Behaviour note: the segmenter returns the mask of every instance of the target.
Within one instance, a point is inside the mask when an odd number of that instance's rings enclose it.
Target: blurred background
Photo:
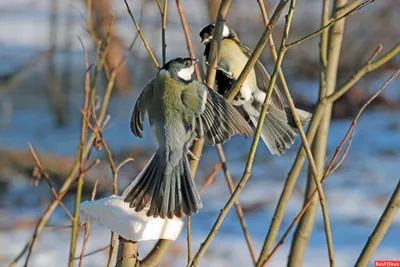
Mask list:
[[[21,250],[30,237],[38,220],[53,198],[45,181],[35,184],[32,177],[35,165],[28,148],[28,141],[34,147],[57,189],[68,174],[79,142],[84,88],[85,63],[79,37],[88,51],[90,64],[95,62],[96,47],[88,30],[86,1],[36,0],[0,1],[0,264],[7,265]],[[398,165],[400,161],[400,82],[398,78],[372,103],[361,117],[346,161],[324,184],[330,215],[337,266],[349,266],[353,265],[379,218],[398,180]],[[119,177],[120,192],[141,170],[155,150],[147,123],[145,139],[138,139],[132,135],[129,128],[130,117],[137,95],[157,72],[127,12],[123,1],[95,0],[93,4],[93,28],[101,38],[107,35],[111,14],[115,13],[116,17],[107,60],[110,65],[118,64],[126,54],[126,61],[117,74],[116,86],[108,109],[110,120],[104,136],[110,147],[117,164],[132,156],[135,160],[122,168]],[[338,87],[363,65],[379,44],[384,45],[383,54],[400,41],[400,6],[397,0],[376,1],[347,19],[339,70]],[[264,145],[260,143],[252,175],[240,197],[252,239],[258,253],[262,245],[287,174],[295,157],[300,140],[282,157],[272,157]],[[297,105],[312,112],[318,95],[319,55],[319,36],[290,49],[283,62],[283,69]],[[367,75],[334,105],[334,118],[329,135],[328,160],[332,156],[362,104],[400,65],[400,55],[376,71]],[[200,266],[249,266],[250,258],[234,209],[232,209],[207,253],[200,262]],[[30,266],[50,266],[67,263],[71,229],[59,226],[71,225],[61,207],[57,209],[34,247]],[[194,250],[202,242],[229,196],[223,174],[219,173],[202,197],[204,208],[192,218],[192,236]],[[248,47],[254,48],[263,30],[263,20],[256,0],[233,1],[227,21]],[[159,62],[161,58],[161,17],[155,0],[137,0],[128,2]],[[198,34],[202,28],[214,20],[219,2],[215,0],[199,1],[181,0],[197,57],[203,53]],[[289,40],[294,41],[319,28],[322,2],[317,0],[298,1]],[[174,1],[169,1],[166,36],[167,60],[188,54],[179,16]],[[91,157],[102,159],[100,165],[85,177],[84,200],[88,200],[95,180],[100,179],[97,198],[112,195],[112,178],[105,153],[101,150],[92,153]],[[317,220],[309,244],[304,266],[328,266],[328,261],[321,213],[317,215]],[[236,137],[224,145],[230,170],[235,181],[241,178],[251,141]],[[399,213],[373,259],[400,259],[400,216]],[[307,172],[303,170],[283,221],[283,231],[301,208]],[[161,266],[183,266],[186,261],[186,230],[173,245],[168,257]],[[206,146],[195,182],[200,188],[218,160],[216,149]],[[100,225],[93,224],[87,252],[106,246],[109,241],[110,232]],[[105,250],[88,257],[83,266],[104,266],[109,253]],[[285,266],[290,245],[288,240],[272,260],[271,266]],[[267,47],[260,59],[271,72],[274,66]],[[97,85],[97,92],[101,97],[107,83],[106,76],[102,74]],[[273,33],[277,46],[282,35],[283,23],[283,17]],[[63,200],[71,212],[74,206],[74,189]],[[152,242],[141,244],[139,253],[142,257],[152,246]],[[269,0],[265,3],[269,16],[275,7],[277,0]],[[77,252],[82,244],[83,228],[81,228]],[[128,52],[128,48],[134,40],[133,48]]]

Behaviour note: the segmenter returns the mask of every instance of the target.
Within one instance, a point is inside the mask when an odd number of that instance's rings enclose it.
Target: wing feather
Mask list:
[[[144,137],[143,136],[144,126],[144,119],[145,115],[147,112],[147,107],[146,103],[151,99],[153,93],[154,83],[154,78],[153,80],[149,82],[147,86],[143,89],[142,93],[139,96],[134,107],[134,108],[131,119],[130,126],[132,133],[136,136],[140,138]]]
[[[256,77],[257,81],[257,85],[262,91],[267,92],[269,85],[270,80],[270,76],[268,72],[259,60],[258,60],[254,68],[255,70]],[[272,100],[276,105],[278,107],[283,109],[284,107],[284,102],[283,97],[279,89],[275,83],[274,90],[272,96]],[[244,54],[248,57],[252,56],[253,51],[241,43],[238,43],[242,50]]]
[[[207,142],[211,145],[220,144],[224,142],[234,135],[239,134],[247,137],[252,134],[252,129],[246,121],[238,111],[220,95],[212,90],[212,89],[197,81],[193,81],[192,85],[196,87],[200,101],[205,101],[205,105],[200,105],[204,109],[199,109],[196,115],[201,122],[196,124],[196,131],[200,137],[204,137]],[[203,132],[203,136],[199,135]]]

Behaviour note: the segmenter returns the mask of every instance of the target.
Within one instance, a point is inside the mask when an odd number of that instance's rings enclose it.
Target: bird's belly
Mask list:
[[[151,130],[155,141],[159,147],[166,147],[170,150],[178,149],[182,149],[187,143],[191,142],[192,137],[192,133],[187,131],[184,126],[183,123],[179,123],[179,120],[175,120],[175,121],[167,123],[163,121],[156,123],[151,124]]]

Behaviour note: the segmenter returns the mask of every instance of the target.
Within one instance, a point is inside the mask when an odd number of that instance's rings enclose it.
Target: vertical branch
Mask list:
[[[267,95],[264,101],[256,131],[243,175],[238,185],[230,198],[220,213],[214,225],[210,231],[206,239],[202,244],[189,266],[196,266],[199,260],[204,254],[211,243],[228,212],[236,200],[250,177],[252,166],[260,137],[262,127],[271,97],[276,80],[278,71],[282,62],[284,53],[284,46],[282,45],[274,71],[271,77],[270,83],[267,91]],[[260,55],[267,42],[267,38],[270,33],[269,30],[273,28],[274,24],[266,29],[258,43],[254,53],[253,53],[245,67],[240,75],[238,80],[235,85],[235,88],[239,88],[245,79],[251,68],[253,68],[255,63]],[[285,6],[288,1],[281,0],[276,9],[273,16],[274,19],[274,23],[276,23]],[[293,15],[295,0],[292,0],[288,15],[288,19],[285,27],[286,31],[284,32],[288,33],[292,15]],[[232,95],[236,94],[232,88],[227,98],[232,98]],[[286,42],[287,34],[284,34],[282,41],[283,45]],[[242,76],[242,82],[238,81]],[[252,66],[250,62],[254,62]]]
[[[257,259],[256,256],[255,252],[251,239],[250,234],[248,231],[246,221],[244,217],[244,215],[241,204],[240,204],[239,200],[236,200],[234,204],[235,206],[236,211],[244,236],[246,242],[249,249],[250,254],[253,264],[256,264]],[[225,155],[223,150],[222,145],[217,145],[217,149],[220,159],[224,173],[224,175],[226,179],[229,191],[232,195],[234,193],[235,189],[234,183],[228,168]]]
[[[189,264],[192,258],[191,240],[191,216],[187,216],[187,252],[188,264]]]
[[[270,227],[261,252],[259,259],[256,266],[260,266],[266,260],[272,249],[275,243],[283,218],[286,207],[291,196],[294,188],[303,166],[306,158],[306,154],[305,150],[303,146],[301,146],[298,151],[296,158],[286,179],[284,187],[281,194],[271,222],[271,226]],[[310,143],[314,140],[318,127],[322,117],[325,106],[325,103],[320,103],[314,113],[311,121],[306,135],[307,139]]]
[[[276,239],[281,225],[286,207],[293,190],[306,156],[304,148],[300,147],[298,154],[286,181],[271,223],[258,260],[256,266],[260,266],[261,264],[267,257],[271,251]],[[315,135],[320,118],[322,114],[322,107],[320,106],[316,110],[307,132],[307,139],[309,143],[311,143]],[[265,26],[268,25],[269,21],[263,0],[258,0],[258,1]],[[268,38],[271,54],[275,62],[277,61],[277,55],[274,42],[272,35],[271,34]],[[289,90],[285,78],[281,69],[279,69],[278,72],[281,83],[285,91],[289,92]]]
[[[327,37],[324,32],[321,38],[321,48],[320,57],[322,65],[320,83],[320,99],[332,94],[335,89],[337,77],[337,71],[338,67],[345,20],[343,19],[333,25],[329,37],[329,48]],[[289,260],[289,266],[297,266],[303,262],[306,248],[314,223],[316,210],[317,198],[315,197],[296,229],[293,240]],[[321,123],[319,127],[313,149],[316,157],[316,162],[319,170],[323,170],[325,166],[326,148],[331,117],[332,103],[327,103]],[[311,173],[309,174],[305,201],[311,194],[315,187],[315,185],[312,181]],[[338,12],[347,2],[347,0],[335,0],[334,13]],[[325,3],[322,10],[325,14],[330,8]],[[334,266],[333,256],[330,252],[330,265]],[[323,14],[322,21],[324,23],[326,19],[327,15]]]
[[[133,267],[138,266],[139,261],[137,261],[138,244],[139,243],[126,240],[120,237],[119,240],[119,247],[117,256],[117,260],[116,267]]]
[[[387,205],[374,230],[372,234],[369,238],[360,255],[356,263],[355,267],[362,267],[368,265],[372,257],[387,231],[391,224],[395,216],[397,211],[400,207],[400,179]],[[357,116],[356,121],[363,110],[373,99],[377,97],[382,90],[400,73],[400,68],[389,79],[367,102],[362,108]]]
[[[273,218],[258,261],[257,266],[264,262],[273,247],[279,231],[287,204],[293,191],[295,185],[303,166],[306,156],[304,148],[300,146],[295,160],[288,175],[277,205]],[[341,15],[331,20],[320,29],[304,37],[299,40],[286,45],[286,48],[290,48],[295,45],[299,44],[299,43],[323,32],[327,35],[328,34],[327,29],[345,17],[356,12],[373,1],[367,1],[366,3],[359,6],[352,7],[350,10],[346,8],[346,12],[341,12]],[[309,143],[312,143],[323,114],[324,112],[326,103],[333,102],[330,98],[329,101],[320,101],[317,106],[307,131],[307,139]],[[364,69],[352,84],[347,83],[340,89],[338,91],[344,90],[342,94],[350,88],[361,76],[365,74],[366,69]],[[262,0],[258,0],[263,18],[266,23],[268,20],[264,5]],[[283,88],[287,87],[284,77],[280,75]],[[274,54],[274,46],[273,42],[270,42],[271,50],[273,58],[275,58]],[[327,40],[322,42],[322,47],[327,46]],[[328,5],[324,4],[324,10],[328,10]],[[335,94],[331,96],[338,98],[339,96]],[[381,63],[376,65],[373,67],[378,67]],[[326,13],[323,17],[327,17]]]
[[[235,206],[239,220],[241,224],[245,239],[248,246],[253,263],[255,263],[256,259],[255,253],[249,232],[248,232],[242,208],[238,200],[235,202]],[[181,20],[182,25],[184,32],[189,54],[191,58],[195,58],[189,31],[184,13],[181,5],[180,0],[176,0],[177,7]],[[234,186],[233,181],[227,166],[225,155],[223,150],[222,145],[216,145],[217,149],[224,171],[225,176],[230,193],[232,194],[234,190]],[[190,224],[191,222],[190,217],[188,217],[187,228],[188,236],[187,240],[188,244],[188,262],[192,261],[191,260]],[[199,70],[198,65],[195,65],[196,76],[199,81],[201,81],[200,71]]]
[[[167,12],[168,0],[164,0],[164,4],[162,16],[162,61],[163,65],[166,64],[166,48],[167,48],[165,36],[166,30],[167,16]]]
[[[356,267],[360,267],[367,266],[380,243],[385,235],[393,220],[395,216],[398,209],[400,209],[400,179],[388,203],[373,232],[371,236],[369,237],[367,242],[355,265]]]
[[[89,118],[89,95],[91,90],[90,85],[90,72],[87,53],[82,43],[85,60],[85,83],[84,106],[82,110],[82,121],[81,134],[79,148],[80,153],[79,156],[79,174],[77,188],[76,193],[75,208],[73,224],[71,235],[70,251],[68,267],[72,267],[74,264],[74,259],[75,255],[78,232],[77,233],[79,218],[79,206],[81,202],[82,189],[83,185],[84,167],[84,159],[83,150],[86,143],[88,128],[88,120],[85,118]]]
[[[91,133],[84,148],[79,147],[73,165],[69,174],[65,181],[59,190],[58,194],[59,198],[54,200],[48,207],[40,219],[37,224],[34,232],[29,240],[22,250],[10,264],[10,267],[14,267],[17,263],[28,250],[28,255],[29,255],[32,249],[36,239],[39,234],[41,233],[45,226],[51,215],[57,207],[60,202],[67,192],[73,182],[74,182],[79,171],[79,158],[83,150],[83,158],[87,157],[92,148],[94,140],[96,139],[96,133]],[[106,111],[109,103],[111,92],[113,88],[114,82],[114,78],[112,76],[107,87],[103,100],[98,118],[98,122],[102,123],[105,117]],[[28,256],[26,261],[28,261]]]
[[[90,222],[87,222],[85,226],[85,234],[83,243],[81,253],[79,259],[79,267],[83,266],[82,265],[84,254],[86,247],[88,241],[90,236]],[[95,197],[98,183],[98,179],[94,184],[92,192],[91,199],[93,201]]]

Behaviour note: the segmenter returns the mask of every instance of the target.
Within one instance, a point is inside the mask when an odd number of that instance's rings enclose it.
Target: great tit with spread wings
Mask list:
[[[141,93],[135,105],[131,120],[131,129],[134,135],[141,138],[144,133],[144,118],[146,113],[148,117],[152,134],[158,149],[143,170],[127,188],[123,193],[124,201],[137,211],[141,211],[146,205],[150,205],[147,216],[170,218],[174,216],[181,217],[185,214],[190,215],[197,212],[202,206],[201,201],[192,178],[187,156],[191,145],[195,138],[204,138],[209,145],[221,144],[237,133],[248,138],[252,133],[252,128],[233,106],[220,95],[199,81],[193,79],[194,65],[199,60],[187,58],[175,58],[164,65]]]

